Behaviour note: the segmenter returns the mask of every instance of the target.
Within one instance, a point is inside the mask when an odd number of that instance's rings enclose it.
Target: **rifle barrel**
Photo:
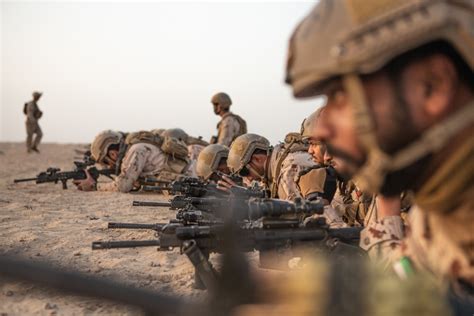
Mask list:
[[[18,179],[14,179],[14,183],[24,182],[31,181],[35,181],[37,180],[36,176],[35,178],[30,178]]]
[[[167,224],[152,224],[132,223],[125,223],[113,222],[109,222],[108,224],[108,228],[111,229],[147,229],[160,230]]]
[[[132,205],[134,206],[138,206],[155,207],[171,207],[171,203],[167,202],[158,202],[140,201],[133,201]]]
[[[121,248],[145,247],[156,246],[160,246],[160,241],[156,239],[154,240],[150,240],[128,241],[113,241],[97,242],[93,242],[92,245],[92,250],[104,249]]]

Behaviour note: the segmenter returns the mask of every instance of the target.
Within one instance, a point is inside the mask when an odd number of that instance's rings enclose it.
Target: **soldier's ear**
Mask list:
[[[424,85],[425,92],[424,90],[423,110],[434,122],[451,110],[458,83],[458,78],[454,64],[447,56],[440,54],[429,56],[424,65],[426,74]]]

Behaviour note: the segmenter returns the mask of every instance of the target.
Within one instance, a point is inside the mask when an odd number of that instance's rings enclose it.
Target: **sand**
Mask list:
[[[157,252],[156,247],[91,251],[92,241],[109,240],[137,240],[154,238],[154,231],[107,230],[107,222],[113,221],[149,223],[165,222],[174,216],[174,212],[163,208],[131,207],[133,199],[156,201],[164,201],[170,198],[162,195],[109,193],[105,192],[80,192],[71,182],[68,190],[63,190],[60,184],[41,184],[37,185],[33,182],[13,184],[13,179],[31,177],[51,166],[58,167],[64,170],[72,170],[74,157],[78,156],[74,149],[82,149],[85,145],[73,144],[41,144],[41,154],[27,154],[24,144],[16,143],[0,143],[0,255],[5,254],[19,255],[36,260],[44,260],[57,266],[72,269],[103,278],[112,278],[139,287],[155,290],[162,293],[173,294],[199,300],[204,298],[207,293],[192,288],[194,270],[184,255],[180,255],[178,249],[168,252]],[[140,312],[133,308],[99,300],[68,295],[32,284],[0,278],[0,315],[87,315],[104,314],[125,315],[136,314]]]

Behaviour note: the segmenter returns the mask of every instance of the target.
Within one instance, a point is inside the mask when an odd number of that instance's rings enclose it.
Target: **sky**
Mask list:
[[[107,129],[132,131],[179,127],[194,136],[201,136],[207,140],[216,133],[216,127],[219,117],[214,115],[210,101],[214,93],[223,91],[231,96],[233,103],[231,110],[246,119],[249,132],[265,136],[273,143],[282,140],[287,132],[299,131],[302,120],[322,103],[317,99],[302,101],[294,99],[290,89],[284,82],[288,40],[297,24],[315,5],[311,2],[171,2],[57,1],[53,2],[31,1],[2,1],[0,5],[0,141],[23,141],[26,136],[24,123],[23,104],[31,99],[31,91],[38,90],[44,93],[38,104],[44,114],[40,122],[45,142],[74,143],[89,143],[98,132]]]

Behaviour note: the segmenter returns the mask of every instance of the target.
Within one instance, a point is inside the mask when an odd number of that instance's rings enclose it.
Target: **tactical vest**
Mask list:
[[[229,112],[230,113],[226,116],[234,118],[238,121],[239,125],[239,132],[234,137],[232,140],[232,141],[239,136],[247,133],[247,125],[245,120],[238,115],[237,115],[233,113]],[[218,134],[218,139],[221,133],[220,128],[222,121],[222,120],[217,124]]]
[[[325,199],[330,203],[333,199],[337,189],[337,175],[335,169],[331,166],[322,166],[318,164],[310,168],[303,170],[299,175],[300,179],[306,175],[310,175],[309,174],[312,170],[319,169],[324,169],[325,173],[324,183],[322,189],[322,194],[318,193],[310,196],[305,196],[305,199],[312,200],[318,197]]]
[[[270,172],[273,178],[272,184],[270,190],[271,198],[275,198],[278,197],[278,190],[280,179],[281,168],[284,161],[290,153],[305,151],[305,153],[308,149],[308,145],[303,142],[300,133],[289,133],[285,138],[285,142],[280,144],[276,146],[273,150],[270,158],[272,163]]]

